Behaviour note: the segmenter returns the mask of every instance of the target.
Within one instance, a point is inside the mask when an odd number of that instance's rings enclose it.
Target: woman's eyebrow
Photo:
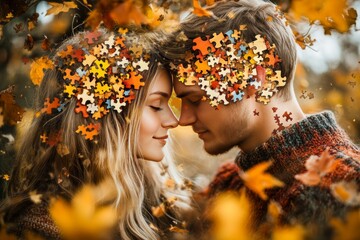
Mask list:
[[[160,95],[166,98],[169,98],[170,96],[168,93],[159,91],[155,91],[157,92],[153,92],[149,95],[156,95],[154,94]]]

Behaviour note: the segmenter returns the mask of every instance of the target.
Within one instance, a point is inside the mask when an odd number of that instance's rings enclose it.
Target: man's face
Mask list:
[[[251,119],[251,112],[244,99],[240,102],[232,103],[228,105],[220,105],[218,110],[211,106],[208,99],[207,101],[202,100],[206,93],[197,85],[188,86],[175,79],[174,82],[174,89],[178,97],[182,99],[181,114],[179,121],[179,125],[186,126],[191,125],[195,133],[198,133],[199,138],[204,141],[204,147],[207,152],[211,154],[218,154],[226,152],[234,146],[238,145],[249,134],[249,119]]]

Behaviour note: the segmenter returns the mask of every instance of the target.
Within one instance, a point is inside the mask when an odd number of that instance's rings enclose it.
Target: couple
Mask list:
[[[169,218],[177,218],[183,209],[190,209],[189,194],[180,187],[171,189],[163,187],[164,177],[161,173],[165,165],[168,175],[178,187],[184,183],[167,153],[168,130],[179,125],[190,125],[203,141],[205,150],[211,154],[220,154],[237,145],[241,149],[234,163],[223,166],[207,190],[209,198],[221,192],[240,189],[243,185],[239,174],[262,162],[272,160],[272,165],[269,172],[284,183],[284,187],[266,191],[269,200],[276,201],[282,207],[281,222],[287,224],[298,222],[304,224],[325,223],[328,216],[344,216],[345,210],[356,207],[358,203],[338,198],[332,194],[334,184],[355,182],[358,186],[360,178],[360,151],[337,124],[332,113],[328,111],[306,117],[296,101],[293,86],[293,79],[296,62],[295,42],[292,34],[273,4],[267,2],[242,0],[221,2],[208,9],[214,13],[213,17],[201,17],[191,14],[181,25],[180,30],[174,33],[159,45],[156,40],[163,38],[156,35],[127,33],[123,30],[118,33],[109,33],[101,29],[91,32],[80,33],[65,42],[55,53],[53,58],[56,68],[46,74],[40,87],[37,103],[38,114],[22,142],[11,178],[7,199],[2,205],[2,213],[7,226],[20,237],[26,229],[34,231],[49,239],[62,239],[61,232],[54,224],[47,210],[52,197],[63,197],[68,199],[85,184],[97,184],[107,181],[106,188],[112,189],[111,202],[117,211],[116,237],[123,239],[158,239],[163,237],[149,224],[157,221],[149,214],[151,207],[159,205],[164,197],[176,196],[175,208],[170,209]],[[253,201],[254,226],[265,220],[267,202],[248,189],[246,193]],[[168,104],[173,89],[182,102],[180,120],[175,118]],[[32,204],[28,194],[34,191],[42,195],[42,204]],[[327,157],[326,167],[335,162],[330,168],[318,166],[325,153]],[[318,177],[318,181],[304,177],[311,171]],[[307,160],[311,158],[315,160],[310,167]]]

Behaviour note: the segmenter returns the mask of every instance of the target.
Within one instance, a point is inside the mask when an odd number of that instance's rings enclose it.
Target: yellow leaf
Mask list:
[[[323,26],[326,32],[330,29],[335,29],[340,32],[344,32],[348,31],[351,25],[351,21],[346,20],[346,15],[344,14],[348,7],[347,0],[339,0],[335,1],[331,0],[295,0],[291,2],[291,7],[290,12],[297,21],[304,17],[308,19],[310,23],[317,21]],[[352,17],[355,14],[351,13]]]
[[[186,233],[189,231],[185,229],[184,229],[174,226],[170,226],[169,230],[172,232],[181,233]]]
[[[357,184],[354,182],[348,182],[342,181],[337,183],[333,183],[330,187],[332,195],[337,199],[343,203],[348,205],[355,206],[360,205],[360,193],[357,188],[358,188]]]
[[[193,13],[196,15],[201,17],[204,16],[208,17],[213,15],[213,13],[212,12],[205,9],[201,7],[200,2],[199,4],[199,0],[193,0],[193,6],[194,8]]]
[[[214,239],[228,240],[249,239],[254,239],[253,234],[251,230],[251,206],[249,201],[244,192],[245,191],[241,191],[240,194],[231,192],[223,193],[216,197],[213,203],[209,206],[208,211],[209,217],[212,223],[211,234]]]
[[[56,15],[62,12],[67,12],[71,9],[77,8],[77,5],[72,1],[69,1],[61,3],[52,2],[48,2],[48,4],[52,7],[48,9],[46,15],[50,15],[52,14]]]
[[[260,196],[263,200],[267,200],[267,195],[265,194],[265,190],[268,189],[275,187],[281,187],[285,184],[270,174],[264,172],[271,166],[272,162],[270,161],[267,162],[263,162],[256,165],[250,169],[245,172],[240,172],[239,174],[242,179],[243,179],[245,186],[246,186],[251,190]]]
[[[42,194],[37,194],[37,193],[36,191],[32,191],[29,193],[31,201],[35,203],[36,204],[42,203],[41,202],[41,200]]]
[[[152,207],[152,215],[159,218],[160,217],[164,216],[166,209],[165,211],[165,207],[164,203],[161,203],[160,205],[156,207]]]
[[[30,69],[31,67],[30,74],[30,78],[34,85],[40,85],[41,82],[44,76],[44,71],[47,69],[53,69],[54,66],[53,63],[48,57],[44,56],[37,59],[31,64]]]
[[[95,195],[93,188],[89,186],[84,186],[74,197],[70,204],[61,198],[52,201],[50,208],[50,214],[56,224],[67,239],[98,239],[105,234],[111,233],[111,230],[115,223],[117,218],[116,211],[110,206],[98,206],[96,202]]]
[[[270,239],[275,240],[284,240],[282,239],[291,240],[300,240],[305,239],[305,229],[300,225],[294,225],[296,226],[282,227],[276,227],[273,232],[272,238]]]
[[[348,212],[346,217],[345,220],[335,218],[330,221],[331,226],[333,227],[334,235],[333,239],[335,240],[339,239],[344,240],[351,240],[360,239],[360,211],[358,210],[353,210],[355,211]]]

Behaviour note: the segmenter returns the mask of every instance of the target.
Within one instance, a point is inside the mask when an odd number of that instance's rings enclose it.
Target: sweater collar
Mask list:
[[[337,125],[334,114],[328,110],[320,113],[308,116],[304,119],[288,127],[282,131],[272,135],[267,141],[252,151],[247,153],[240,151],[236,158],[235,162],[242,170],[246,170],[261,162],[270,160],[274,161],[273,165],[282,166],[287,168],[289,165],[300,164],[300,161],[291,162],[288,160],[301,160],[303,164],[301,157],[308,157],[325,150],[327,146],[334,146],[339,144],[343,145],[344,139],[348,138],[344,131]],[[291,168],[296,168],[296,166],[292,166]]]

